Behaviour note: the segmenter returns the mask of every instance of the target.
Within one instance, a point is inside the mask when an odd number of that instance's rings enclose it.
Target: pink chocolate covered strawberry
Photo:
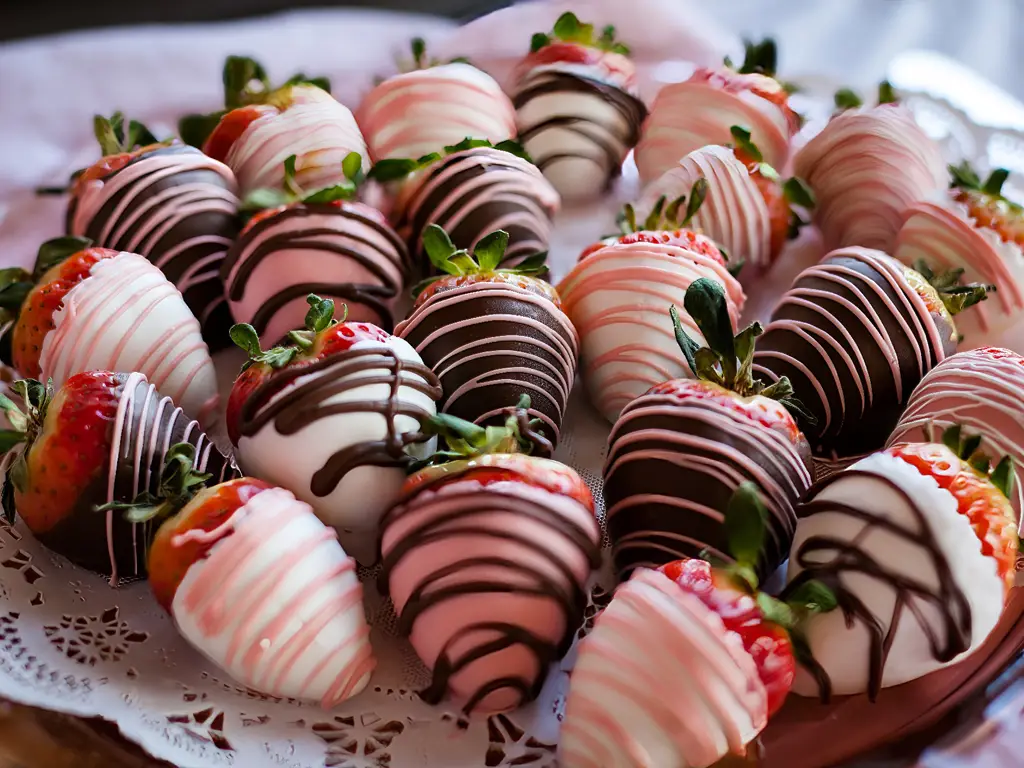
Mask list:
[[[719,569],[702,560],[675,561],[657,570],[639,569],[619,588],[581,645],[571,677],[558,757],[565,768],[645,768],[649,766],[709,766],[730,753],[742,754],[785,700],[796,674],[796,659],[806,650],[797,627],[810,615],[831,610],[836,602],[827,587],[810,581],[784,603],[758,591],[753,571],[765,531],[766,513],[752,484],[741,485],[724,510],[735,565]]]
[[[394,602],[401,628],[433,675],[431,686],[420,695],[431,704],[451,695],[468,712],[494,713],[513,709],[537,696],[551,662],[563,656],[580,621],[586,604],[584,588],[591,570],[599,564],[600,534],[589,489],[576,472],[558,462],[524,453],[546,445],[527,415],[529,397],[524,397],[504,427],[484,428],[441,414],[429,426],[447,438],[449,450],[407,480],[400,502],[384,518],[382,530],[383,583]]]

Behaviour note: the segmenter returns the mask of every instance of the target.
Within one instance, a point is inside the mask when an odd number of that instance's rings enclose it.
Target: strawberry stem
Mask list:
[[[11,389],[22,401],[24,408],[18,406],[8,396],[0,394],[0,407],[5,413],[13,429],[0,431],[0,450],[4,455],[3,461],[7,471],[0,492],[0,504],[9,523],[13,524],[16,516],[14,501],[14,490],[23,491],[27,488],[28,472],[26,453],[42,430],[48,408],[54,393],[51,379],[45,385],[33,378],[14,382]]]
[[[289,332],[287,338],[293,343],[263,350],[260,343],[259,335],[250,324],[239,323],[231,327],[229,335],[234,344],[247,352],[248,358],[241,371],[255,364],[264,364],[276,369],[284,368],[302,351],[310,349],[314,344],[317,337],[324,331],[347,318],[347,306],[343,305],[342,318],[338,320],[334,318],[335,308],[333,300],[321,298],[314,294],[308,294],[307,303],[310,308],[305,316],[305,328]]]

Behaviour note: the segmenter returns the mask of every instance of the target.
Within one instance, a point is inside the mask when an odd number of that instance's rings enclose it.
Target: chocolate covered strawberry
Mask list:
[[[647,185],[676,165],[681,157],[708,145],[729,145],[732,140],[730,129],[736,125],[747,127],[765,159],[773,168],[785,168],[789,157],[791,140],[800,128],[800,119],[789,103],[789,87],[775,78],[777,52],[774,41],[767,39],[760,43],[748,43],[744,62],[735,70],[727,60],[726,66],[715,70],[699,68],[688,80],[663,87],[654,101],[635,155],[642,183]]]
[[[799,409],[787,379],[768,386],[754,378],[751,371],[755,342],[762,329],[756,322],[735,336],[721,285],[702,277],[687,289],[684,306],[707,342],[704,347],[686,333],[674,306],[670,311],[675,334],[693,378],[674,379],[658,385],[626,405],[611,432],[604,476],[607,523],[617,566],[624,575],[637,566],[654,567],[680,557],[695,556],[706,548],[719,557],[728,557],[727,530],[718,511],[742,483],[754,482],[769,512],[766,539],[756,573],[765,579],[786,559],[796,524],[795,505],[812,481],[810,447],[787,408]]]
[[[22,400],[21,406],[1,395],[0,403],[13,429],[1,433],[6,475],[2,491],[3,507],[9,521],[19,516],[40,541],[77,564],[111,577],[111,582],[145,575],[145,550],[155,530],[146,525],[128,523],[112,511],[96,511],[113,502],[129,501],[141,494],[162,495],[159,479],[168,445],[187,443],[188,469],[199,482],[223,480],[236,472],[232,461],[213,445],[196,422],[191,420],[167,397],[162,397],[143,375],[93,371],[74,375],[58,390],[31,379],[14,383],[13,390]]]
[[[648,111],[637,94],[635,65],[629,58],[629,48],[615,39],[615,27],[607,26],[598,35],[593,24],[582,23],[573,13],[567,12],[557,19],[551,34],[538,33],[533,36],[530,52],[517,67],[513,95],[519,139],[564,199],[582,199],[600,197],[620,174],[623,161],[640,138],[640,130]]]
[[[52,381],[57,388],[76,373],[95,369],[143,373],[156,388],[182,406],[188,414],[208,425],[214,417],[219,400],[214,368],[199,325],[181,295],[158,268],[140,255],[91,246],[89,239],[66,237],[47,241],[40,248],[33,273],[19,268],[0,269],[0,307],[13,323],[10,333],[12,363],[24,376]]]
[[[608,421],[615,422],[622,409],[631,401],[663,381],[692,375],[680,354],[671,325],[665,322],[665,309],[670,305],[682,305],[688,288],[699,278],[708,278],[724,286],[726,308],[733,322],[737,323],[746,297],[722,251],[708,238],[690,229],[670,229],[674,225],[664,223],[664,209],[658,209],[639,230],[628,207],[625,222],[626,234],[606,240],[585,250],[577,264],[558,286],[564,309],[575,325],[581,340],[581,371],[591,399]],[[678,200],[668,205],[668,218],[677,218],[679,209],[687,211],[679,223],[688,222],[701,203],[707,183],[700,179],[694,186],[689,201]],[[686,313],[680,316],[689,333],[700,336],[697,324]]]
[[[334,301],[310,295],[305,329],[290,332],[282,345],[264,351],[252,326],[236,325],[230,334],[251,357],[233,385],[227,408],[227,428],[244,471],[287,488],[312,506],[321,520],[339,530],[346,549],[361,560],[372,560],[379,518],[397,499],[411,457],[408,452],[429,438],[421,433],[421,424],[435,414],[435,402],[442,394],[436,377],[408,343],[371,324],[334,320]]]
[[[906,683],[955,662],[978,649],[998,623],[1013,580],[1018,544],[1014,511],[1009,498],[1014,474],[1012,458],[1004,458],[993,469],[989,458],[977,452],[982,439],[955,426],[944,431],[942,444],[898,444],[864,459],[813,487],[799,509],[800,517],[790,561],[788,590],[799,589],[809,578],[826,582],[834,591],[841,611],[809,621],[806,636],[815,661],[797,681],[796,692],[824,697],[866,692],[873,700],[882,688]]]
[[[537,434],[538,421],[529,419],[529,396],[524,396],[517,407],[510,410],[505,426],[483,428],[444,414],[428,421],[427,429],[446,438],[449,449],[434,458],[435,463],[408,477],[398,504],[383,518],[381,584],[393,599],[401,629],[432,673],[432,684],[420,695],[431,704],[451,694],[466,712],[492,713],[513,709],[538,696],[550,664],[566,652],[586,606],[585,585],[590,573],[600,562],[600,533],[590,492],[576,471],[553,460],[526,454],[547,451],[547,441]]]
[[[505,405],[526,391],[531,397],[530,416],[542,419],[545,438],[555,444],[574,381],[579,339],[571,322],[561,310],[556,289],[536,276],[546,272],[545,253],[531,257],[512,268],[499,268],[510,237],[502,230],[483,238],[472,253],[456,248],[443,229],[431,224],[424,233],[426,251],[435,270],[443,274],[423,285],[409,318],[397,326],[396,334],[408,341],[440,380],[445,395],[439,403],[439,410],[481,424],[502,423]]]
[[[116,113],[109,120],[96,116],[93,130],[105,157],[72,179],[65,227],[69,235],[89,237],[99,246],[141,254],[157,265],[182,293],[187,304],[202,325],[205,340],[215,349],[231,345],[227,333],[230,321],[219,273],[225,252],[237,234],[237,185],[231,169],[192,147],[172,141],[158,142],[145,127]]]
[[[243,196],[256,189],[281,187],[284,183],[283,164],[288,155],[297,154],[297,179],[308,188],[324,187],[341,180],[341,162],[351,151],[367,158],[366,146],[352,113],[330,95],[328,81],[324,78],[308,78],[299,73],[278,88],[272,87],[263,66],[247,57],[229,56],[224,67],[225,110],[209,115],[194,115],[184,118],[179,125],[180,134],[188,143],[201,147],[207,155],[226,164],[235,173]]]
[[[156,505],[143,498],[123,512],[129,520],[160,524],[148,553],[150,587],[187,641],[241,684],[275,697],[317,700],[327,710],[360,692],[366,685],[375,666],[362,601],[362,587],[355,573],[355,563],[338,544],[335,532],[319,521],[310,507],[285,490],[245,476]],[[174,485],[178,473],[172,456],[164,471],[164,485]]]
[[[618,590],[581,643],[571,678],[561,735],[559,761],[566,768],[600,765],[604,768],[643,768],[650,765],[709,766],[730,753],[741,754],[784,702],[795,678],[797,657],[804,661],[806,649],[799,627],[812,616],[835,608],[835,596],[820,582],[807,582],[784,603],[758,590],[755,570],[764,536],[767,513],[753,484],[743,483],[722,509],[735,564],[722,568],[701,560],[673,561],[656,570],[640,568]]]
[[[1001,191],[1010,174],[1006,169],[996,168],[984,181],[968,162],[949,167],[953,179],[951,190],[935,193],[924,200],[918,201],[905,212],[892,255],[911,267],[923,260],[937,271],[960,270],[966,280],[995,285],[995,295],[959,324],[966,348],[974,348],[990,344],[1016,325],[1024,314],[1024,208],[1006,198]]]
[[[363,178],[360,155],[350,152],[342,166],[344,180],[322,189],[304,189],[295,177],[296,155],[286,159],[284,190],[255,190],[245,200],[246,209],[256,211],[225,257],[222,275],[232,315],[237,322],[252,324],[257,333],[275,341],[283,338],[290,330],[301,326],[307,310],[306,297],[311,291],[346,304],[351,320],[372,322],[389,330],[393,327],[395,305],[411,264],[408,250],[380,211],[355,199]]]

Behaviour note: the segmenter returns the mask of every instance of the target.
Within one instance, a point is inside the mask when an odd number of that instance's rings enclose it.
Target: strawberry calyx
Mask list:
[[[484,236],[473,249],[472,253],[465,249],[457,248],[445,230],[436,224],[430,224],[423,230],[422,241],[431,264],[441,275],[428,278],[413,287],[413,296],[417,298],[416,307],[420,305],[452,278],[474,278],[479,281],[485,281],[488,276],[532,278],[547,273],[546,252],[536,253],[525,259],[514,267],[498,269],[508,247],[509,234],[501,229]],[[559,299],[554,289],[539,280],[533,280],[532,289],[558,303]]]
[[[535,53],[546,47],[559,42],[573,44],[606,52],[628,56],[631,52],[628,46],[616,40],[616,28],[611,25],[605,26],[597,36],[594,24],[581,22],[573,12],[566,12],[557,19],[551,33],[537,33],[532,36],[530,52]]]
[[[676,338],[691,371],[698,380],[706,381],[745,397],[760,396],[775,400],[808,423],[813,424],[817,419],[794,397],[792,383],[785,376],[768,386],[753,376],[753,362],[756,340],[764,331],[757,321],[736,334],[730,317],[724,289],[719,282],[706,278],[697,278],[687,289],[684,299],[684,308],[697,325],[708,346],[702,346],[688,335],[682,326],[679,314],[674,304],[669,311]]]
[[[494,144],[488,140],[466,137],[462,142],[445,146],[442,152],[433,152],[416,159],[406,158],[391,158],[379,160],[365,177],[381,183],[400,181],[413,174],[452,154],[480,147],[489,147],[512,154],[532,164],[532,159],[520,143],[512,139],[505,140]]]
[[[996,291],[996,286],[979,283],[961,284],[964,268],[958,268],[936,274],[924,260],[915,261],[913,270],[904,270],[908,280],[930,305],[934,304],[937,298],[940,307],[930,306],[933,311],[937,310],[945,313],[952,317],[988,298],[988,293]]]
[[[16,514],[14,499],[15,490],[23,492],[27,486],[28,468],[26,456],[29,449],[42,431],[48,407],[54,396],[52,380],[48,380],[45,384],[33,379],[15,381],[11,389],[22,401],[24,410],[6,395],[0,394],[0,405],[12,428],[0,430],[0,453],[4,454],[3,462],[6,468],[6,475],[0,494],[0,500],[6,520],[13,525]],[[12,452],[24,445],[16,454]]]
[[[38,250],[35,265],[31,272],[19,267],[0,269],[0,325],[12,321],[17,317],[24,301],[35,286],[51,269],[91,246],[94,242],[88,238],[73,236],[64,236],[45,241]]]
[[[505,409],[505,421],[503,425],[483,427],[472,422],[444,413],[439,413],[422,422],[421,431],[424,438],[435,436],[443,440],[447,448],[436,451],[433,455],[410,465],[410,473],[417,472],[429,474],[429,468],[442,466],[453,461],[469,460],[492,454],[520,454],[550,458],[554,448],[541,430],[543,423],[539,418],[530,419],[529,412],[531,397],[523,393],[516,405]]]
[[[112,502],[94,507],[95,512],[115,511],[124,513],[124,517],[129,523],[138,524],[153,521],[158,525],[181,510],[209,480],[213,475],[194,471],[195,446],[185,441],[171,446],[165,456],[157,492],[144,491],[129,502]]]
[[[1010,174],[1009,170],[1005,168],[996,168],[992,170],[987,178],[983,181],[977,172],[971,165],[969,161],[965,160],[959,165],[949,165],[948,169],[951,175],[950,189],[979,194],[989,201],[1005,206],[1010,212],[1017,214],[1024,213],[1024,207],[1006,198],[1002,193],[1003,187]]]
[[[834,104],[837,112],[863,107],[864,102],[860,95],[851,88],[844,87],[836,91],[833,97]],[[899,104],[900,98],[890,81],[884,80],[879,83],[877,91],[877,101],[878,105],[889,104]]]
[[[407,73],[413,71],[422,70],[453,63],[459,63],[470,64],[468,57],[457,57],[446,60],[427,57],[426,42],[422,37],[415,37],[410,40],[410,46],[412,57],[411,62],[400,62],[400,72]]]
[[[945,429],[941,437],[942,444],[951,450],[981,476],[986,477],[1009,501],[1015,481],[1015,463],[1012,456],[1006,455],[993,467],[991,458],[979,449],[983,438],[981,434],[965,435],[961,425],[955,424]]]
[[[273,369],[281,369],[291,363],[298,354],[311,350],[318,337],[326,330],[345,321],[347,314],[347,307],[343,305],[343,314],[341,320],[334,318],[335,308],[334,300],[323,299],[313,293],[306,296],[309,309],[305,317],[303,329],[290,331],[286,337],[291,343],[262,350],[259,335],[251,325],[242,323],[236,324],[229,330],[229,336],[233,342],[247,353],[248,358],[242,369],[244,371],[254,365],[266,365]]]
[[[325,77],[311,77],[301,73],[295,74],[279,87],[272,86],[265,68],[257,61],[249,57],[231,55],[226,58],[222,74],[224,89],[224,109],[210,113],[186,115],[179,120],[178,127],[179,134],[185,143],[200,149],[226,114],[239,107],[275,103],[295,85],[315,86],[329,93],[331,89],[329,80]]]
[[[706,178],[700,177],[692,185],[689,198],[684,194],[669,203],[666,195],[661,196],[643,222],[638,222],[635,209],[632,204],[626,204],[616,219],[622,235],[629,235],[644,231],[667,231],[687,228],[706,200],[709,185]],[[719,251],[727,257],[726,252],[719,246]]]
[[[252,214],[269,209],[275,209],[296,204],[312,205],[317,204],[327,204],[356,199],[359,185],[366,179],[362,169],[362,156],[356,152],[349,152],[342,161],[343,181],[314,190],[303,189],[296,179],[296,170],[297,156],[292,154],[284,162],[284,181],[281,189],[263,188],[255,189],[246,196],[242,203],[240,210],[244,213]]]

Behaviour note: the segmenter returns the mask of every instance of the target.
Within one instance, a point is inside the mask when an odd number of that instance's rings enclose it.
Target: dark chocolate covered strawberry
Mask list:
[[[111,577],[112,582],[146,575],[145,552],[155,529],[147,525],[129,523],[112,509],[97,511],[97,507],[132,500],[144,493],[159,497],[168,493],[159,483],[168,447],[185,442],[181,474],[198,482],[219,481],[237,474],[232,461],[213,445],[196,422],[191,420],[166,397],[162,397],[143,375],[95,371],[74,375],[58,390],[31,379],[16,382],[13,388],[23,402],[21,406],[1,395],[0,402],[13,428],[2,433],[6,476],[2,492],[4,511],[12,521],[17,514],[42,543],[82,566]]]
[[[673,306],[670,313],[678,342],[693,377],[665,381],[626,405],[613,428],[603,475],[608,526],[617,566],[624,575],[637,566],[654,567],[681,557],[693,557],[706,548],[719,557],[728,557],[727,532],[719,513],[742,482],[754,482],[768,510],[767,535],[756,570],[761,579],[771,575],[787,556],[796,522],[795,505],[812,481],[810,448],[788,408],[799,409],[787,380],[767,386],[751,374],[755,341],[762,331],[756,323],[735,335],[723,292],[718,282],[700,278],[687,289],[684,306],[707,342],[704,347],[687,335]]]
[[[396,334],[408,341],[440,380],[445,395],[439,403],[440,411],[481,424],[501,423],[506,404],[526,391],[531,397],[530,416],[541,419],[546,438],[555,444],[574,381],[578,347],[577,331],[561,309],[559,296],[552,286],[536,276],[545,273],[544,254],[537,254],[515,267],[500,268],[510,236],[502,230],[484,237],[472,252],[457,248],[442,228],[430,224],[424,234],[424,245],[432,265],[443,276],[426,281],[409,317],[396,328]]]

